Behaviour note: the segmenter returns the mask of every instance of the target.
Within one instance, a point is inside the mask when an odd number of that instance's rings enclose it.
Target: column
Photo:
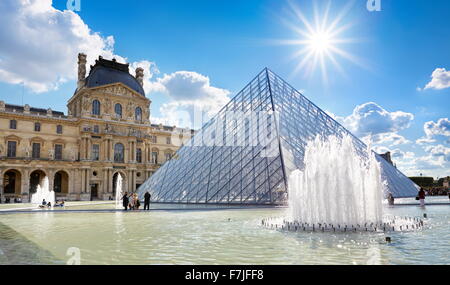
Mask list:
[[[68,195],[69,197],[75,193],[73,193],[74,187],[74,181],[76,180],[75,173],[73,170],[69,170],[71,171],[68,171],[68,176],[69,174],[68,180],[69,178],[68,185]]]
[[[109,154],[109,161],[113,161],[114,159],[114,153],[113,148],[114,148],[112,139],[109,139],[109,146],[108,150]]]
[[[86,193],[90,193],[90,175],[89,171],[90,171],[89,169],[85,169],[85,191]]]
[[[85,188],[84,180],[85,182],[85,174],[84,169],[81,169],[81,193],[82,195],[85,191],[84,186]]]
[[[102,186],[103,190],[102,190],[104,194],[109,193],[108,188],[107,178],[108,174],[108,169],[103,169],[103,181]]]
[[[111,194],[113,191],[113,181],[112,177],[113,175],[113,171],[112,169],[108,169],[108,189]]]
[[[92,140],[89,138],[87,138],[87,160],[91,160],[91,159],[92,155],[91,157],[92,144]]]
[[[131,141],[129,141],[129,156],[127,162],[130,163],[134,162],[133,149],[133,142]]]
[[[53,191],[54,189],[54,175],[52,171],[47,171],[48,175],[49,183],[49,191]]]
[[[0,199],[3,199],[4,197],[3,182],[4,174],[2,170],[0,170]],[[3,201],[1,200],[0,200],[1,203]]]
[[[21,194],[26,193],[28,193],[28,197],[29,203],[31,200],[31,196],[29,183],[30,181],[30,174],[28,169],[25,169],[21,171]]]

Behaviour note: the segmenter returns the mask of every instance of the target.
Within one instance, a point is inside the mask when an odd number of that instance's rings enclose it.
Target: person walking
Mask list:
[[[129,193],[125,192],[122,198],[123,202],[123,206],[125,211],[129,210],[128,209],[128,207],[129,201],[128,194]]]
[[[425,206],[425,196],[426,196],[425,192],[423,188],[422,189],[421,187],[418,195],[420,203],[420,206],[423,207]]]
[[[151,196],[147,191],[144,196],[144,210],[149,210],[150,204],[150,200]]]

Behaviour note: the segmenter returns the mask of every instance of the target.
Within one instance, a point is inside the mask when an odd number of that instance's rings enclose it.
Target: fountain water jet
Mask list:
[[[358,152],[353,143],[353,139],[348,134],[340,138],[332,135],[326,139],[318,137],[308,143],[305,149],[304,164],[304,170],[295,170],[290,174],[288,183],[289,207],[287,217],[262,219],[262,225],[270,228],[281,229],[290,231],[353,232],[361,231],[370,232],[404,231],[422,228],[424,222],[417,220],[413,221],[409,218],[383,217],[382,208],[383,191],[384,183],[382,183],[380,166],[369,146],[366,151]]]
[[[44,199],[47,203],[50,202],[52,206],[54,205],[55,201],[55,192],[50,190],[49,187],[49,180],[47,176],[43,178],[41,183],[37,186],[36,193],[32,194],[31,201],[32,204],[41,204]]]
[[[122,200],[123,192],[122,188],[123,180],[122,175],[119,173],[117,173],[117,177],[115,191],[116,209],[121,209],[122,207],[122,203],[121,198]]]
[[[325,140],[319,137],[309,142],[306,148],[304,161],[305,167],[303,171],[297,170],[293,171],[289,178],[289,202],[290,218],[314,224],[323,223],[334,225],[362,225],[366,223],[380,223],[382,219],[382,186],[380,166],[373,153],[369,149],[364,156],[356,151],[351,136],[345,135],[341,138],[331,136]]]

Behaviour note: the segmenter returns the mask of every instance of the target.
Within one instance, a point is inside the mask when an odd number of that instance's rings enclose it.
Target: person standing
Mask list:
[[[144,210],[149,210],[150,202],[151,195],[147,192],[146,192],[144,196]]]
[[[423,207],[425,206],[425,196],[426,196],[425,192],[423,188],[422,189],[421,187],[418,195],[420,203],[420,206]]]
[[[388,204],[390,205],[394,205],[395,201],[393,196],[392,193],[389,193],[388,196],[387,200],[388,198]]]
[[[122,198],[123,202],[123,206],[125,211],[129,210],[128,209],[128,207],[129,201],[128,194],[126,191]]]

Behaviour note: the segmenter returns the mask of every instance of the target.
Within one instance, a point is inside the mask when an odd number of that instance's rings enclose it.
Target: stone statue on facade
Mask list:
[[[129,117],[133,117],[133,104],[132,102],[128,102],[127,107],[127,113]]]
[[[78,89],[79,89],[85,85],[86,69],[87,55],[82,53],[79,53],[78,56],[78,81],[77,85]]]
[[[108,98],[106,98],[105,101],[105,111],[106,113],[110,113],[111,111],[112,104],[110,99]]]
[[[49,159],[52,160],[54,159],[54,151],[55,150],[51,149],[48,151],[49,155]]]

